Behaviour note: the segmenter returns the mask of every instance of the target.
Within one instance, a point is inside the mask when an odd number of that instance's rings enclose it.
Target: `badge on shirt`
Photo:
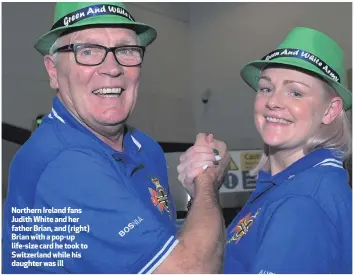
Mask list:
[[[252,213],[248,213],[245,217],[241,219],[233,229],[232,232],[234,232],[232,236],[227,242],[228,243],[233,243],[233,241],[236,245],[241,239],[243,237],[246,235],[253,223],[256,218],[261,210],[261,208],[259,208],[253,216]]]
[[[165,190],[161,185],[158,178],[156,177],[152,177],[151,180],[154,185],[155,185],[155,189],[149,187],[149,189],[151,196],[152,203],[155,205],[162,215],[165,210],[171,218],[167,194]]]

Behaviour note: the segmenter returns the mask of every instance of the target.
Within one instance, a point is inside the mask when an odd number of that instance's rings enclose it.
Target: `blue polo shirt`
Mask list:
[[[104,143],[74,118],[59,100],[55,97],[52,110],[32,136],[19,150],[12,161],[9,176],[9,187],[4,209],[3,246],[3,273],[151,273],[171,252],[177,244],[175,224],[176,220],[175,207],[168,186],[166,161],[161,147],[152,139],[138,130],[129,129],[124,136],[124,152],[116,151]],[[18,266],[30,261],[42,262],[26,268]],[[17,229],[27,227],[31,231],[14,231],[14,225]],[[27,213],[33,210],[42,213]]]
[[[261,172],[256,184],[256,188],[243,208],[227,229],[227,240],[224,273],[259,273],[263,274],[282,273],[352,273],[352,194],[348,181],[347,171],[343,169],[341,160],[335,157],[332,150],[318,149],[308,154],[281,172],[273,176],[269,173]]]

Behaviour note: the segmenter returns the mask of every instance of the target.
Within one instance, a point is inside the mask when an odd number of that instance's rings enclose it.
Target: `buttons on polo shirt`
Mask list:
[[[114,153],[116,154],[112,154],[112,156],[116,162],[117,162],[121,163],[124,167],[124,171],[126,175],[131,177],[134,173],[144,168],[144,164],[140,162],[142,161],[136,157],[132,156],[128,154],[124,154]]]
[[[118,162],[122,162],[123,160],[124,159],[120,156],[113,154],[112,157]]]
[[[288,180],[292,179],[296,176],[294,175],[290,175],[288,178]]]

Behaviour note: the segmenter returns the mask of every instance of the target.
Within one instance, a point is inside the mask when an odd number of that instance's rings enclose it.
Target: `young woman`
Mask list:
[[[345,111],[351,108],[352,101],[351,94],[342,84],[344,79],[343,53],[337,43],[323,33],[307,28],[294,28],[278,48],[260,60],[251,62],[242,69],[241,76],[257,93],[254,104],[254,116],[257,129],[264,141],[264,154],[258,166],[252,172],[257,178],[256,189],[242,209],[227,229],[224,273],[352,273],[352,194],[347,171],[342,166],[343,161],[351,152],[351,136]],[[200,154],[199,161],[206,157]]]

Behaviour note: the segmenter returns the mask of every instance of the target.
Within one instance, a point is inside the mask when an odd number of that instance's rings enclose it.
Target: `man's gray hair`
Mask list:
[[[54,60],[54,64],[56,64],[57,60],[57,58],[58,54],[53,52],[55,51],[53,50],[56,50],[60,45],[60,36],[53,44],[49,50],[49,55],[52,55]]]

